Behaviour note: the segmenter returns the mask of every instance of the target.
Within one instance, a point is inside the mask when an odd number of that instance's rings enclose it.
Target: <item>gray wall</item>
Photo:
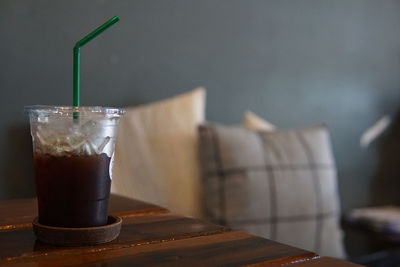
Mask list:
[[[386,180],[398,177],[396,152],[400,152],[399,141],[395,141],[393,131],[367,150],[359,149],[360,134],[383,114],[395,115],[399,108],[400,84],[400,2],[395,0],[292,0],[255,1],[216,0],[93,0],[89,1],[1,0],[0,5],[0,85],[1,93],[0,148],[0,199],[34,196],[34,185],[27,117],[22,110],[26,104],[71,104],[72,72],[72,47],[78,39],[113,15],[120,15],[121,21],[82,50],[82,104],[87,105],[125,106],[149,102],[180,93],[200,85],[207,88],[207,119],[227,123],[239,123],[244,111],[250,109],[283,128],[302,127],[322,122],[330,126],[337,161],[342,205],[344,210],[369,204],[374,200],[375,188],[385,179],[377,177],[384,174]],[[381,171],[388,159],[391,170],[390,174]],[[397,189],[392,181],[388,181],[389,187]]]

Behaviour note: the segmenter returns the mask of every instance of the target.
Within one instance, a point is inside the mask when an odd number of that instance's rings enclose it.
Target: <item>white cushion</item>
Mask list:
[[[186,216],[201,216],[200,184],[199,175],[197,125],[204,121],[205,101],[205,91],[202,87],[187,93],[165,100],[136,107],[128,107],[125,116],[121,119],[118,137],[116,142],[115,163],[113,169],[112,192],[125,196],[142,200],[166,207],[172,211]]]
[[[263,119],[254,113],[250,111],[246,111],[243,117],[242,125],[247,128],[249,129],[256,130],[262,130],[271,132],[272,131],[276,130],[276,126],[269,122]]]

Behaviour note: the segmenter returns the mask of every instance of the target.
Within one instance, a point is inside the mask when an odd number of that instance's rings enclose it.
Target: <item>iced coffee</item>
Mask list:
[[[112,176],[112,160],[119,117],[125,112],[121,109],[97,107],[78,107],[31,106],[27,108],[30,118],[36,179],[39,215],[39,223],[50,226],[65,227],[93,227],[107,224],[107,212]]]

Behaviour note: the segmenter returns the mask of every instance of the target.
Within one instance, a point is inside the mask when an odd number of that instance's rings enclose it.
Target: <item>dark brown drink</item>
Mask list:
[[[46,154],[35,153],[34,158],[36,174],[39,215],[39,222],[45,225],[63,227],[91,227],[105,225],[107,222],[107,212],[111,181],[109,172],[110,162],[110,158],[104,153],[97,155],[69,155],[57,156]]]

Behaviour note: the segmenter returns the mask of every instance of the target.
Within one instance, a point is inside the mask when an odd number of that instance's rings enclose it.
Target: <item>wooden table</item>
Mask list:
[[[59,247],[47,245],[36,240],[30,224],[37,213],[36,199],[24,199],[4,201],[0,201],[0,266],[65,266],[69,265],[90,266],[146,266],[150,265],[195,266],[247,265],[262,266],[278,265],[291,266],[355,266],[354,264],[344,261],[326,257],[318,257],[314,253],[236,231],[197,219],[184,217],[174,214],[163,208],[147,203],[118,196],[111,195],[109,213],[123,217],[123,224],[120,235],[117,240],[103,245],[80,247]]]

